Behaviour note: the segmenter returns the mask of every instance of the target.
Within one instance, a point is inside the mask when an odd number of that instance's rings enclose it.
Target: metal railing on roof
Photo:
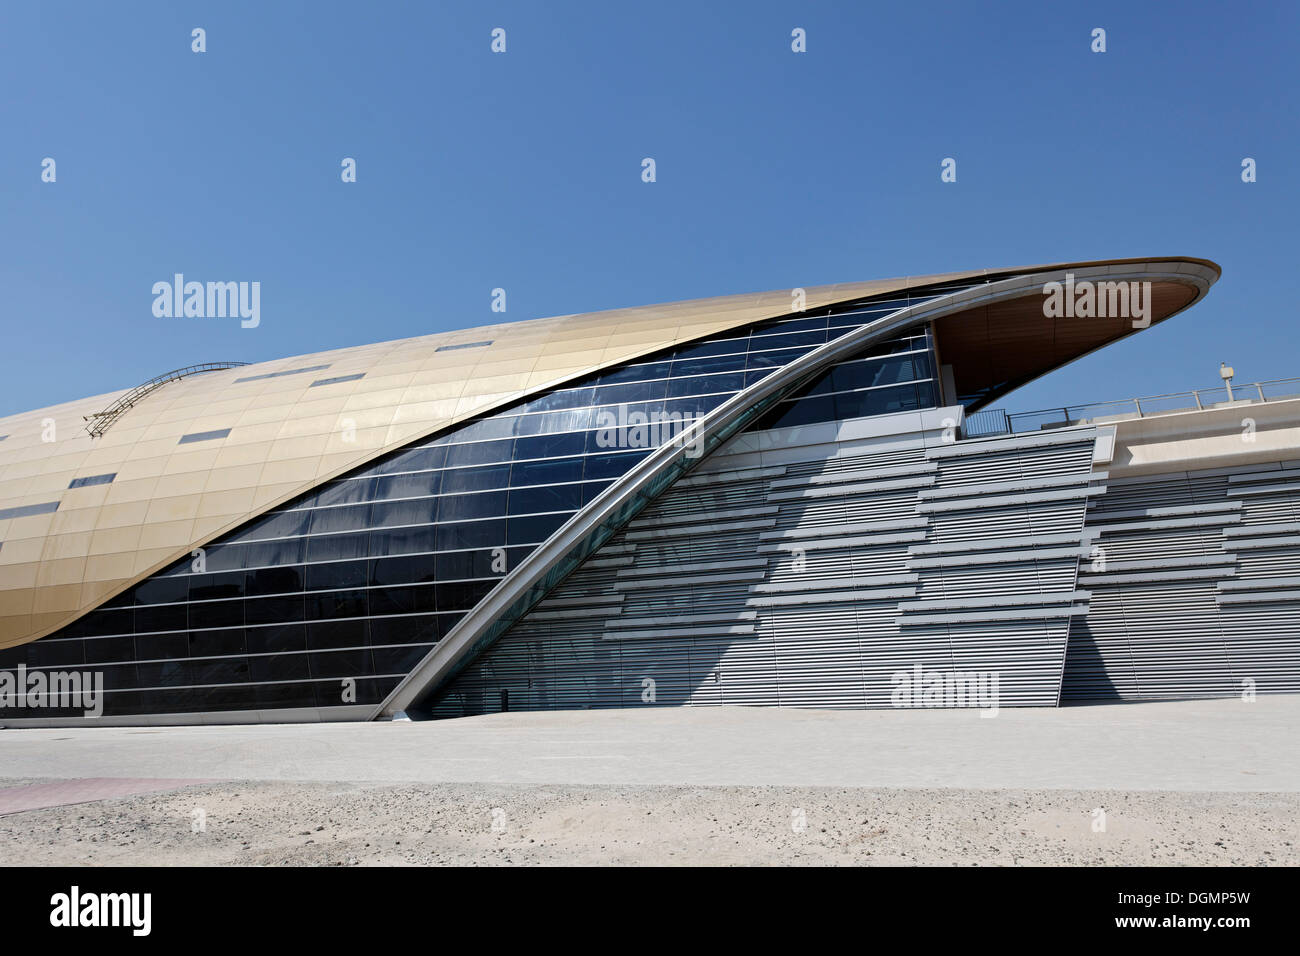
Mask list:
[[[981,410],[966,417],[963,427],[963,437],[975,438],[1042,430],[1083,423],[1159,415],[1221,407],[1228,405],[1254,404],[1300,397],[1300,377],[1242,385],[1232,386],[1230,399],[1227,385],[1155,396],[1023,412],[1009,413],[1002,409]]]
[[[209,362],[176,369],[155,377],[130,390],[102,411],[82,417],[87,422],[86,430],[92,438],[101,436],[117,419],[149,393],[166,384],[194,374],[243,366],[249,364],[244,362]]]

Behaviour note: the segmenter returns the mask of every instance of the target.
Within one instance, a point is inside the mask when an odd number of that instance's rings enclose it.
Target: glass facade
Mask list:
[[[130,589],[56,634],[0,653],[0,668],[102,671],[109,716],[377,704],[497,582],[579,510],[683,426],[798,357],[890,312],[966,286],[924,289],[924,294],[861,302],[756,324],[602,372],[394,452],[264,515]],[[766,413],[757,426],[766,428],[928,407],[937,403],[930,333],[921,328],[844,361]]]

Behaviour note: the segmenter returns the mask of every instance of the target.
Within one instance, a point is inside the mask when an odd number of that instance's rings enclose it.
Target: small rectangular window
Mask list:
[[[305,373],[323,370],[331,367],[327,364],[279,371],[243,377],[235,379],[233,383],[249,382]]]
[[[78,478],[74,478],[69,485],[69,489],[112,483],[116,476],[116,472],[98,475]]]
[[[365,373],[354,374],[317,380],[312,382],[310,387],[316,387],[345,382],[358,380],[364,377]]]
[[[55,512],[59,506],[59,501],[50,502],[12,507],[0,509],[0,520],[50,513]]]
[[[182,435],[177,444],[182,444],[207,441],[227,437],[232,430],[229,428],[215,430]]]
[[[485,347],[492,344],[492,340],[481,341],[452,344],[440,346],[434,351],[446,351]]]

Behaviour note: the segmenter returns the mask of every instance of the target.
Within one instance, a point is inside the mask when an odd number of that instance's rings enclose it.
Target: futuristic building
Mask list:
[[[809,288],[512,323],[248,365],[217,363],[171,372],[137,388],[0,420],[0,672],[103,675],[103,715],[0,697],[4,725],[334,720],[563,708],[738,704],[837,707],[983,705],[961,686],[995,686],[999,706],[1300,691],[1300,399],[1259,392],[1171,409],[1132,408],[1031,421],[980,410],[1025,382],[1193,306],[1220,275],[1208,260],[1171,258],[1048,265]]]

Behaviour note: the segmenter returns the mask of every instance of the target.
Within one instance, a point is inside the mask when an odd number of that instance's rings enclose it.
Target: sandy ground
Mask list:
[[[0,818],[0,862],[10,865],[416,865],[603,864],[714,865],[1115,865],[1148,864],[1298,865],[1300,794],[1028,790],[999,791],[761,787],[570,786],[431,784],[234,782],[93,803],[22,812]],[[1105,810],[1105,832],[1094,832],[1095,809]]]

